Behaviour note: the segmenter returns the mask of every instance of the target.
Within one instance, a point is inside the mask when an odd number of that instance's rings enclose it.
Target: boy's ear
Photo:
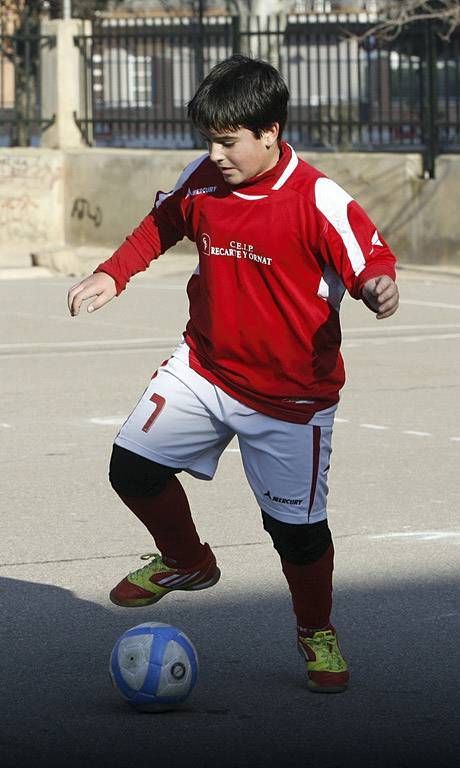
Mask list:
[[[263,136],[265,145],[267,149],[271,148],[278,140],[279,132],[279,123],[275,122],[270,128],[264,130]]]

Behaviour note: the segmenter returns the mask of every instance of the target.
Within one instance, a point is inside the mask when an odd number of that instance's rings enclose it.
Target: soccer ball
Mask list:
[[[156,622],[148,622],[131,627],[117,640],[111,654],[109,669],[113,685],[132,706],[141,711],[159,712],[173,709],[187,698],[196,683],[198,668],[198,660],[196,651],[192,643],[182,631],[167,624]]]

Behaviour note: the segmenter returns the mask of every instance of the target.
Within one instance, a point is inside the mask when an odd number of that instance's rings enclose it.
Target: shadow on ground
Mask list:
[[[347,693],[333,696],[312,695],[305,687],[302,664],[293,644],[292,621],[284,592],[271,595],[237,594],[232,602],[208,599],[212,592],[172,595],[154,609],[113,609],[76,598],[71,592],[54,586],[4,578],[0,580],[1,604],[1,661],[0,764],[3,768],[97,766],[101,768],[143,768],[148,766],[214,768],[302,767],[339,768],[459,768],[460,744],[458,721],[458,631],[453,604],[458,582],[400,583],[388,587],[337,590],[342,643],[352,663],[353,684]],[[200,658],[200,679],[189,701],[180,711],[160,715],[136,714],[110,687],[107,662],[115,638],[130,626],[154,618],[181,626],[197,646]]]

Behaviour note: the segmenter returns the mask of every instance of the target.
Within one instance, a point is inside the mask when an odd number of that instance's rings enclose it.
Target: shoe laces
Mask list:
[[[303,637],[299,638],[299,642],[309,647],[315,656],[315,663],[322,665],[329,670],[339,672],[347,668],[346,662],[343,658],[339,648],[335,634],[330,630],[316,631],[312,637]]]
[[[143,566],[129,573],[129,577],[137,578],[137,577],[146,575],[147,571],[150,574],[165,567],[160,553],[147,553],[141,555],[140,558],[142,560],[150,560],[150,562]]]

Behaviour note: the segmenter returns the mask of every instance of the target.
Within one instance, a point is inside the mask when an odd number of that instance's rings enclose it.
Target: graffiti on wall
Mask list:
[[[27,183],[28,191],[41,189],[45,188],[50,189],[62,176],[62,167],[46,159],[41,155],[22,157],[7,153],[0,157],[0,188],[5,184],[11,185],[16,180],[20,183]]]
[[[33,154],[22,155],[15,152],[4,152],[0,157],[0,243],[10,247],[16,243],[45,241],[57,238],[56,217],[50,216],[49,211],[59,204],[59,182],[63,175],[61,158],[54,159],[42,154]]]
[[[79,197],[74,200],[70,217],[82,220],[86,218],[92,221],[95,227],[101,227],[103,216],[101,208],[97,205],[93,207],[89,201],[85,198]]]

